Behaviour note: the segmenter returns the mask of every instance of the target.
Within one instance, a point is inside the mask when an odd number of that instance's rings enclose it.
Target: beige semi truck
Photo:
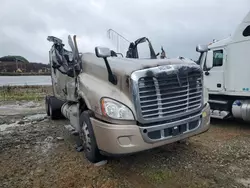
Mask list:
[[[93,163],[102,160],[104,156],[116,156],[134,153],[150,149],[179,141],[204,132],[209,129],[210,119],[210,108],[208,102],[208,95],[203,83],[203,76],[201,68],[194,62],[183,58],[165,59],[161,59],[157,57],[150,42],[147,38],[142,38],[131,44],[130,45],[126,56],[118,55],[113,51],[104,47],[95,47],[95,53],[79,53],[75,35],[72,40],[70,36],[68,41],[72,51],[65,50],[62,40],[49,35],[48,40],[53,43],[49,53],[51,68],[51,73],[53,92],[53,96],[47,96],[45,101],[47,114],[53,119],[57,119],[63,116],[67,118],[74,129],[76,134],[80,141],[86,158]],[[149,42],[150,55],[150,59],[140,59],[138,55],[137,44],[147,41]]]

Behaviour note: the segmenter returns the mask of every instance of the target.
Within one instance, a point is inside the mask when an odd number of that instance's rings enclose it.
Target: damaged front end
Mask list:
[[[143,137],[146,142],[151,142],[163,140],[179,134],[186,133],[198,129],[201,124],[203,104],[203,78],[201,69],[198,65],[190,64],[180,64],[167,65],[136,71],[132,73],[131,78],[133,97],[136,111],[136,115],[140,128]]]

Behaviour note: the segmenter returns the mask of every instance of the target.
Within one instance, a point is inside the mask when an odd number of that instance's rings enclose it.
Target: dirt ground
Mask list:
[[[175,143],[149,151],[139,153],[131,156],[109,159],[106,165],[99,166],[93,165],[86,160],[81,152],[77,152],[74,147],[74,136],[70,135],[64,125],[68,125],[68,120],[51,121],[46,117],[43,104],[38,102],[0,102],[0,188],[22,187],[67,188],[73,187],[80,188],[105,188],[122,187],[126,188],[173,187],[218,187],[223,188],[246,187],[250,187],[250,125],[245,123],[233,121],[212,121],[209,131],[201,135],[190,138],[187,143]]]

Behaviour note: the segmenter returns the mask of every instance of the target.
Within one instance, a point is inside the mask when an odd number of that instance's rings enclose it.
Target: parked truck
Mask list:
[[[250,11],[238,26],[233,35],[223,40],[215,41],[208,45],[197,45],[196,51],[200,52],[200,56],[198,62],[203,70],[204,76],[204,82],[209,92],[209,102],[211,109],[211,117],[220,119],[233,118],[243,119],[245,121],[250,122]]]
[[[147,59],[138,59],[136,46],[130,45],[127,55],[127,57],[117,56],[116,53],[108,48],[100,47],[95,47],[95,53],[79,53],[75,35],[73,41],[69,35],[69,44],[72,50],[71,52],[65,49],[61,39],[49,35],[48,40],[53,43],[49,53],[51,69],[51,73],[53,92],[53,96],[47,96],[45,101],[47,114],[53,119],[60,118],[62,115],[68,119],[81,141],[86,158],[93,163],[102,160],[104,156],[118,156],[146,150],[185,139],[204,132],[209,129],[210,119],[210,107],[208,103],[208,94],[203,85],[203,77],[201,67],[194,62],[183,58],[169,59],[157,59],[151,44],[150,49],[151,58]],[[150,42],[146,37],[136,40],[141,42],[146,41]]]

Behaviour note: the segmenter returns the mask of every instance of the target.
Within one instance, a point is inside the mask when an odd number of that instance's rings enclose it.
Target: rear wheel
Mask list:
[[[49,103],[49,97],[51,96],[46,96],[45,99],[45,107],[47,115],[48,116],[50,116]]]
[[[90,114],[88,111],[84,111],[81,115],[80,118],[81,128],[80,138],[82,139],[84,152],[85,156],[90,162],[95,163],[100,161],[104,159],[105,158],[101,155],[97,146],[95,137],[91,122],[89,116],[90,118]]]
[[[48,109],[48,113],[52,120],[57,119],[63,118],[63,116],[61,112],[61,108],[64,103],[64,102],[60,100],[53,96],[50,96],[48,99],[48,106],[47,104]]]

